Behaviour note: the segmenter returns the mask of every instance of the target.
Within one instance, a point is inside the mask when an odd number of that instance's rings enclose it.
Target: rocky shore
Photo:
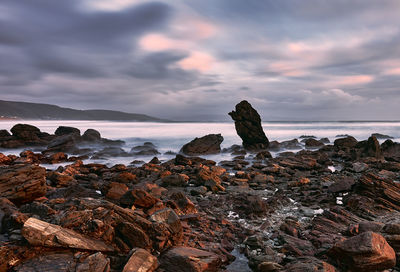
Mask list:
[[[1,148],[22,147],[34,150],[41,145],[41,152],[24,151],[19,156],[0,154],[0,271],[125,271],[243,271],[237,264],[238,252],[247,258],[249,267],[255,271],[400,271],[400,144],[389,139],[380,144],[375,135],[362,142],[348,136],[337,139],[332,143],[310,136],[284,142],[268,141],[264,134],[254,133],[261,141],[246,140],[245,148],[236,145],[221,151],[220,145],[223,140],[222,135],[209,135],[196,139],[182,147],[181,153],[169,161],[161,162],[156,158],[140,166],[119,164],[111,167],[101,164],[82,162],[91,156],[130,156],[137,152],[157,155],[158,151],[150,142],[126,152],[121,149],[122,142],[103,139],[97,131],[89,129],[81,135],[80,130],[62,126],[52,135],[40,132],[38,128],[27,125],[16,125],[10,131],[0,131],[0,144]],[[200,155],[219,152],[231,152],[233,160],[217,162],[205,159]],[[304,143],[306,148],[296,153],[286,151],[273,158],[269,152],[300,147],[299,141]],[[40,165],[62,162],[68,163],[53,170],[44,168]],[[241,118],[234,114],[237,121]]]

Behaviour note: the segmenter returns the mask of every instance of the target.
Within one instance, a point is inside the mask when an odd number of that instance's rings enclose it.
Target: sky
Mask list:
[[[216,121],[229,119],[228,114],[240,100],[248,100],[259,112],[263,120],[400,120],[400,1],[396,0],[193,0],[168,0],[155,2],[147,0],[70,0],[66,1],[44,0],[0,0],[0,99],[52,104],[79,109],[107,109],[146,114],[174,120]]]

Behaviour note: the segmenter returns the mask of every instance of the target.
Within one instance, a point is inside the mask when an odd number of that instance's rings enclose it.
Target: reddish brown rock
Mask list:
[[[52,247],[71,248],[87,250],[94,251],[102,251],[107,252],[114,251],[114,248],[106,244],[102,241],[92,239],[84,236],[74,231],[36,219],[32,217],[25,222],[21,232],[23,236],[31,245],[38,246]]]
[[[46,185],[46,172],[45,168],[35,165],[20,165],[4,166],[0,166],[0,197],[5,197],[14,202],[19,204],[29,202],[34,200],[34,199],[45,195],[47,190]]]
[[[396,256],[394,250],[390,246],[382,235],[372,232],[366,232],[346,240],[337,244],[331,249],[330,253],[342,267],[356,271],[372,271],[389,269],[395,266],[396,262]]]
[[[129,189],[125,184],[116,182],[111,182],[108,187],[106,195],[106,197],[112,199],[117,200],[121,198],[124,194],[128,192]]]
[[[143,208],[150,208],[156,204],[159,200],[151,195],[145,191],[141,189],[135,189],[131,191],[130,191],[123,195],[123,196],[120,200],[121,204],[125,205],[126,206],[132,206],[132,205]]]
[[[210,272],[217,271],[221,265],[221,260],[219,256],[214,253],[209,252],[189,247],[174,247],[163,254],[160,261],[161,263],[160,267],[166,271],[187,272],[201,272],[205,271]]]
[[[147,251],[143,249],[139,248],[135,248],[127,263],[126,264],[123,269],[122,272],[153,272],[158,267],[158,263],[157,258],[152,255]]]

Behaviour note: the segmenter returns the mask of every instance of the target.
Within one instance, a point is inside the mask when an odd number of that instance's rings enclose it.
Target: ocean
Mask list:
[[[88,128],[92,128],[98,130],[104,138],[125,140],[126,144],[123,148],[128,151],[134,146],[141,145],[145,142],[151,142],[156,145],[158,150],[162,154],[157,157],[162,160],[166,160],[175,156],[171,155],[164,155],[166,151],[178,152],[183,145],[196,137],[200,137],[212,133],[216,134],[220,133],[224,138],[221,148],[226,148],[236,144],[241,144],[241,139],[237,136],[233,122],[179,122],[173,123],[139,122],[83,121],[76,121],[42,120],[38,121],[28,120],[19,120],[17,121],[0,121],[0,129],[10,130],[12,126],[18,123],[26,123],[36,126],[42,131],[50,133],[54,133],[57,127],[62,125],[75,127],[80,129],[82,133]],[[336,139],[338,135],[352,135],[358,140],[362,140],[366,139],[373,133],[379,133],[388,135],[394,137],[394,141],[400,141],[400,122],[390,121],[384,121],[380,122],[374,121],[372,122],[263,122],[263,127],[266,134],[270,141],[276,140],[281,141],[290,140],[305,135],[311,135],[318,138],[327,137],[332,142]],[[133,160],[141,160],[146,161],[150,160],[153,156],[140,156],[142,157],[114,158],[107,161],[96,160],[96,162],[111,164],[120,163],[128,164]],[[232,158],[228,152],[227,154],[211,155],[205,157],[218,161]],[[0,149],[0,152],[7,154],[18,154],[22,149],[12,150]]]

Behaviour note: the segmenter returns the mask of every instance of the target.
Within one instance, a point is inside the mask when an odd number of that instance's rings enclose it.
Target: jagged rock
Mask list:
[[[78,136],[80,136],[80,130],[76,128],[72,127],[64,126],[59,126],[56,130],[54,134],[58,136],[68,135],[72,134]]]
[[[369,137],[367,141],[364,141],[360,142],[355,146],[361,149],[361,156],[378,158],[378,159],[382,157],[381,147],[380,146],[379,142],[376,137],[372,136],[370,137]]]
[[[177,215],[172,209],[168,208],[157,211],[150,216],[150,220],[160,223],[164,223],[168,225],[172,232],[172,233],[180,235],[182,231],[182,226],[178,216]]]
[[[306,272],[304,271],[311,272],[335,272],[337,271],[334,266],[328,263],[311,256],[305,256],[307,257],[302,257],[298,258],[295,262],[288,264],[284,267],[284,269],[278,271],[293,272]]]
[[[400,143],[394,142],[393,141],[389,139],[390,140],[386,140],[381,146],[382,152],[384,157],[388,160],[400,162]]]
[[[68,229],[39,220],[35,218],[31,217],[24,224],[22,231],[23,236],[31,245],[38,246],[52,247],[71,248],[95,251],[99,251],[110,252],[114,251],[114,248],[106,244],[102,241],[92,239],[84,236],[72,230]]]
[[[161,263],[160,268],[161,268],[167,271],[186,272],[201,272],[205,271],[210,272],[218,271],[218,269],[221,265],[221,260],[219,256],[214,253],[201,250],[189,247],[185,247],[175,247],[169,250],[161,256]]]
[[[251,105],[251,104],[244,100],[237,104],[234,111],[230,112],[229,114],[235,122],[235,127],[238,134],[241,138],[243,142],[243,146],[248,149],[266,149],[269,145],[269,141],[264,132],[261,124],[261,120],[260,116],[257,112]]]
[[[0,197],[5,197],[12,201],[16,203],[24,203],[32,201],[36,198],[40,197],[45,195],[47,190],[46,185],[46,172],[45,168],[35,165],[27,165],[17,164],[19,165],[4,166],[0,166]]]
[[[143,208],[151,208],[154,204],[158,202],[159,200],[151,195],[145,191],[141,189],[135,189],[133,190],[128,192],[124,194],[124,195],[120,200],[121,204],[125,206],[132,206],[132,205]]]
[[[189,155],[199,155],[212,154],[216,154],[221,152],[221,148],[220,146],[223,141],[223,137],[219,134],[210,134],[200,138],[196,138],[190,142],[186,144],[181,148],[180,152]]]
[[[146,233],[140,227],[128,222],[121,222],[117,227],[116,229],[119,235],[122,239],[124,241],[129,245],[132,247],[136,247],[148,249],[151,249],[152,244],[150,239]]]
[[[396,263],[396,257],[395,252],[382,235],[372,232],[364,232],[364,233],[348,239],[335,245],[331,250],[330,253],[342,267],[356,271],[380,271],[394,267]]]
[[[156,257],[152,255],[146,250],[139,248],[135,248],[127,263],[126,264],[123,269],[122,272],[153,272],[158,266],[158,262]]]

